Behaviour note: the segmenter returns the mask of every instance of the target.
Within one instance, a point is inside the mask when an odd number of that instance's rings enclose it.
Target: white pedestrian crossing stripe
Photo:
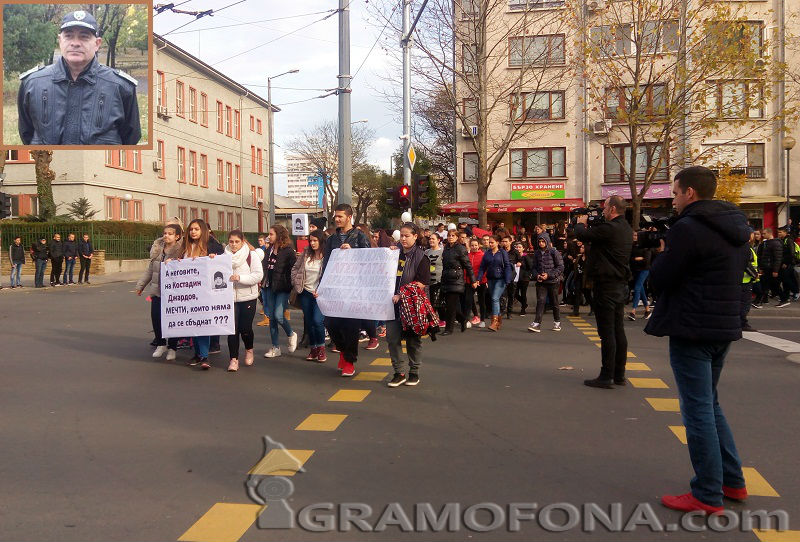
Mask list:
[[[743,337],[748,340],[787,352],[792,353],[796,353],[800,352],[800,343],[787,340],[776,337],[759,332],[743,332]]]

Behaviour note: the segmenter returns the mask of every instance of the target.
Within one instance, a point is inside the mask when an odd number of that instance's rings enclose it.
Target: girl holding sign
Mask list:
[[[263,277],[263,269],[262,265],[263,251],[255,250],[246,240],[240,229],[229,232],[228,243],[225,251],[232,255],[232,274],[230,280],[234,285],[234,308],[235,334],[228,336],[228,346],[231,359],[227,370],[233,372],[238,371],[239,363],[239,336],[244,343],[245,349],[244,365],[249,366],[254,363],[253,343],[254,344],[253,320],[255,316],[257,300],[259,296],[259,284]]]
[[[288,352],[294,352],[297,346],[298,339],[297,334],[293,332],[289,321],[285,319],[284,313],[287,307],[289,295],[292,289],[291,272],[296,260],[296,252],[292,246],[288,231],[283,225],[275,225],[270,228],[269,235],[270,248],[267,254],[264,282],[267,289],[267,306],[269,310],[271,347],[263,356],[267,358],[277,357],[281,355],[279,344],[279,326],[283,328],[288,338]]]
[[[181,258],[213,257],[218,254],[224,253],[224,248],[216,239],[211,236],[208,226],[203,219],[194,219],[189,224],[181,245]],[[204,370],[208,370],[211,366],[208,359],[211,336],[203,336],[193,338],[195,355],[188,363],[189,367],[199,365]]]

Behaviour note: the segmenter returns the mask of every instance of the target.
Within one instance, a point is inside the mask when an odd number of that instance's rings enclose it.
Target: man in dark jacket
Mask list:
[[[781,285],[781,296],[780,301],[777,307],[782,308],[789,305],[790,294],[796,299],[798,292],[798,285],[794,270],[795,261],[794,240],[790,235],[788,227],[785,226],[778,229],[778,241],[781,246],[781,263],[779,271],[779,277]]]
[[[537,299],[535,319],[528,328],[531,332],[541,332],[540,325],[545,308],[545,304],[548,297],[553,308],[554,326],[552,331],[560,331],[560,315],[558,295],[558,286],[564,271],[563,259],[559,251],[552,247],[544,235],[539,235],[537,242],[537,248],[531,256],[534,277],[536,281],[536,289]]]
[[[70,233],[67,240],[63,244],[65,263],[62,281],[63,284],[74,284],[74,268],[76,260],[78,256],[78,248],[74,233]]]
[[[597,378],[583,381],[586,386],[610,389],[613,388],[612,384],[625,385],[625,371],[627,356],[627,340],[624,328],[624,310],[628,295],[628,284],[632,277],[629,264],[632,247],[633,232],[624,217],[626,202],[621,196],[612,196],[606,199],[603,210],[604,222],[587,229],[588,215],[578,216],[575,232],[580,241],[590,244],[587,259],[587,278],[593,281],[593,308],[601,341],[602,368]]]
[[[36,288],[43,288],[44,275],[49,257],[49,250],[46,238],[42,237],[39,242],[33,245],[31,249],[31,255],[35,265],[35,277],[34,284]]]
[[[742,501],[747,495],[740,462],[731,430],[717,401],[717,385],[731,342],[741,338],[740,303],[742,275],[748,255],[749,226],[743,213],[730,203],[712,200],[717,185],[715,173],[705,167],[695,166],[679,171],[673,184],[674,204],[679,216],[667,234],[664,252],[652,263],[650,280],[658,302],[644,332],[657,336],[669,336],[670,361],[677,386],[690,457],[696,475],[691,482],[691,492],[683,495],[662,497],[663,505],[677,510],[711,513],[722,511],[723,496]]]
[[[772,229],[765,227],[762,231],[762,240],[757,249],[757,253],[759,269],[762,274],[763,286],[762,299],[756,299],[756,304],[768,303],[769,299],[770,293],[782,299],[783,295],[781,288],[779,277],[782,261],[783,250],[780,241],[774,238]]]
[[[89,284],[89,275],[91,263],[93,256],[93,247],[88,234],[83,234],[82,239],[79,243],[78,249],[80,260],[79,280],[78,284],[84,283]]]
[[[341,375],[345,377],[352,377],[355,373],[354,365],[357,361],[359,337],[361,318],[326,317],[326,325],[336,348],[340,353],[339,367],[342,371]],[[334,220],[337,228],[335,233],[328,237],[325,244],[322,268],[320,277],[324,276],[331,253],[336,249],[370,248],[370,242],[366,235],[352,224],[353,209],[349,204],[338,204],[335,209]]]
[[[9,248],[9,259],[11,266],[11,288],[21,287],[21,279],[20,281],[21,270],[25,262],[25,250],[22,245],[20,236],[16,236]]]
[[[52,286],[61,285],[60,281],[64,257],[64,248],[60,234],[55,233],[49,247],[49,255],[51,263],[50,284]]]

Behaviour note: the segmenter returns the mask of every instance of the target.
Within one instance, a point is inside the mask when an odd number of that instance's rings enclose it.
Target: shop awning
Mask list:
[[[739,203],[742,204],[752,204],[775,203],[786,203],[786,197],[777,195],[758,195],[756,196],[744,196],[740,198]],[[798,202],[798,197],[791,197],[791,202],[794,203]]]
[[[534,212],[567,212],[575,208],[584,206],[583,200],[576,198],[556,200],[491,200],[487,201],[487,213],[495,213]],[[477,201],[472,202],[459,202],[441,205],[441,210],[443,214],[462,213],[478,213]]]

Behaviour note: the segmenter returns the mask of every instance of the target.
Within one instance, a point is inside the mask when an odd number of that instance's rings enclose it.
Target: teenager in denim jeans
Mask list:
[[[505,290],[507,284],[512,281],[514,272],[507,253],[500,248],[501,236],[493,236],[488,239],[489,248],[484,254],[474,286],[476,289],[484,275],[488,278],[488,289],[491,297],[492,319],[489,330],[498,331],[502,323],[500,305],[500,298]]]
[[[9,248],[9,259],[11,266],[11,288],[21,287],[21,269],[25,262],[25,250],[21,243],[21,239],[19,235],[14,238],[13,244]]]

